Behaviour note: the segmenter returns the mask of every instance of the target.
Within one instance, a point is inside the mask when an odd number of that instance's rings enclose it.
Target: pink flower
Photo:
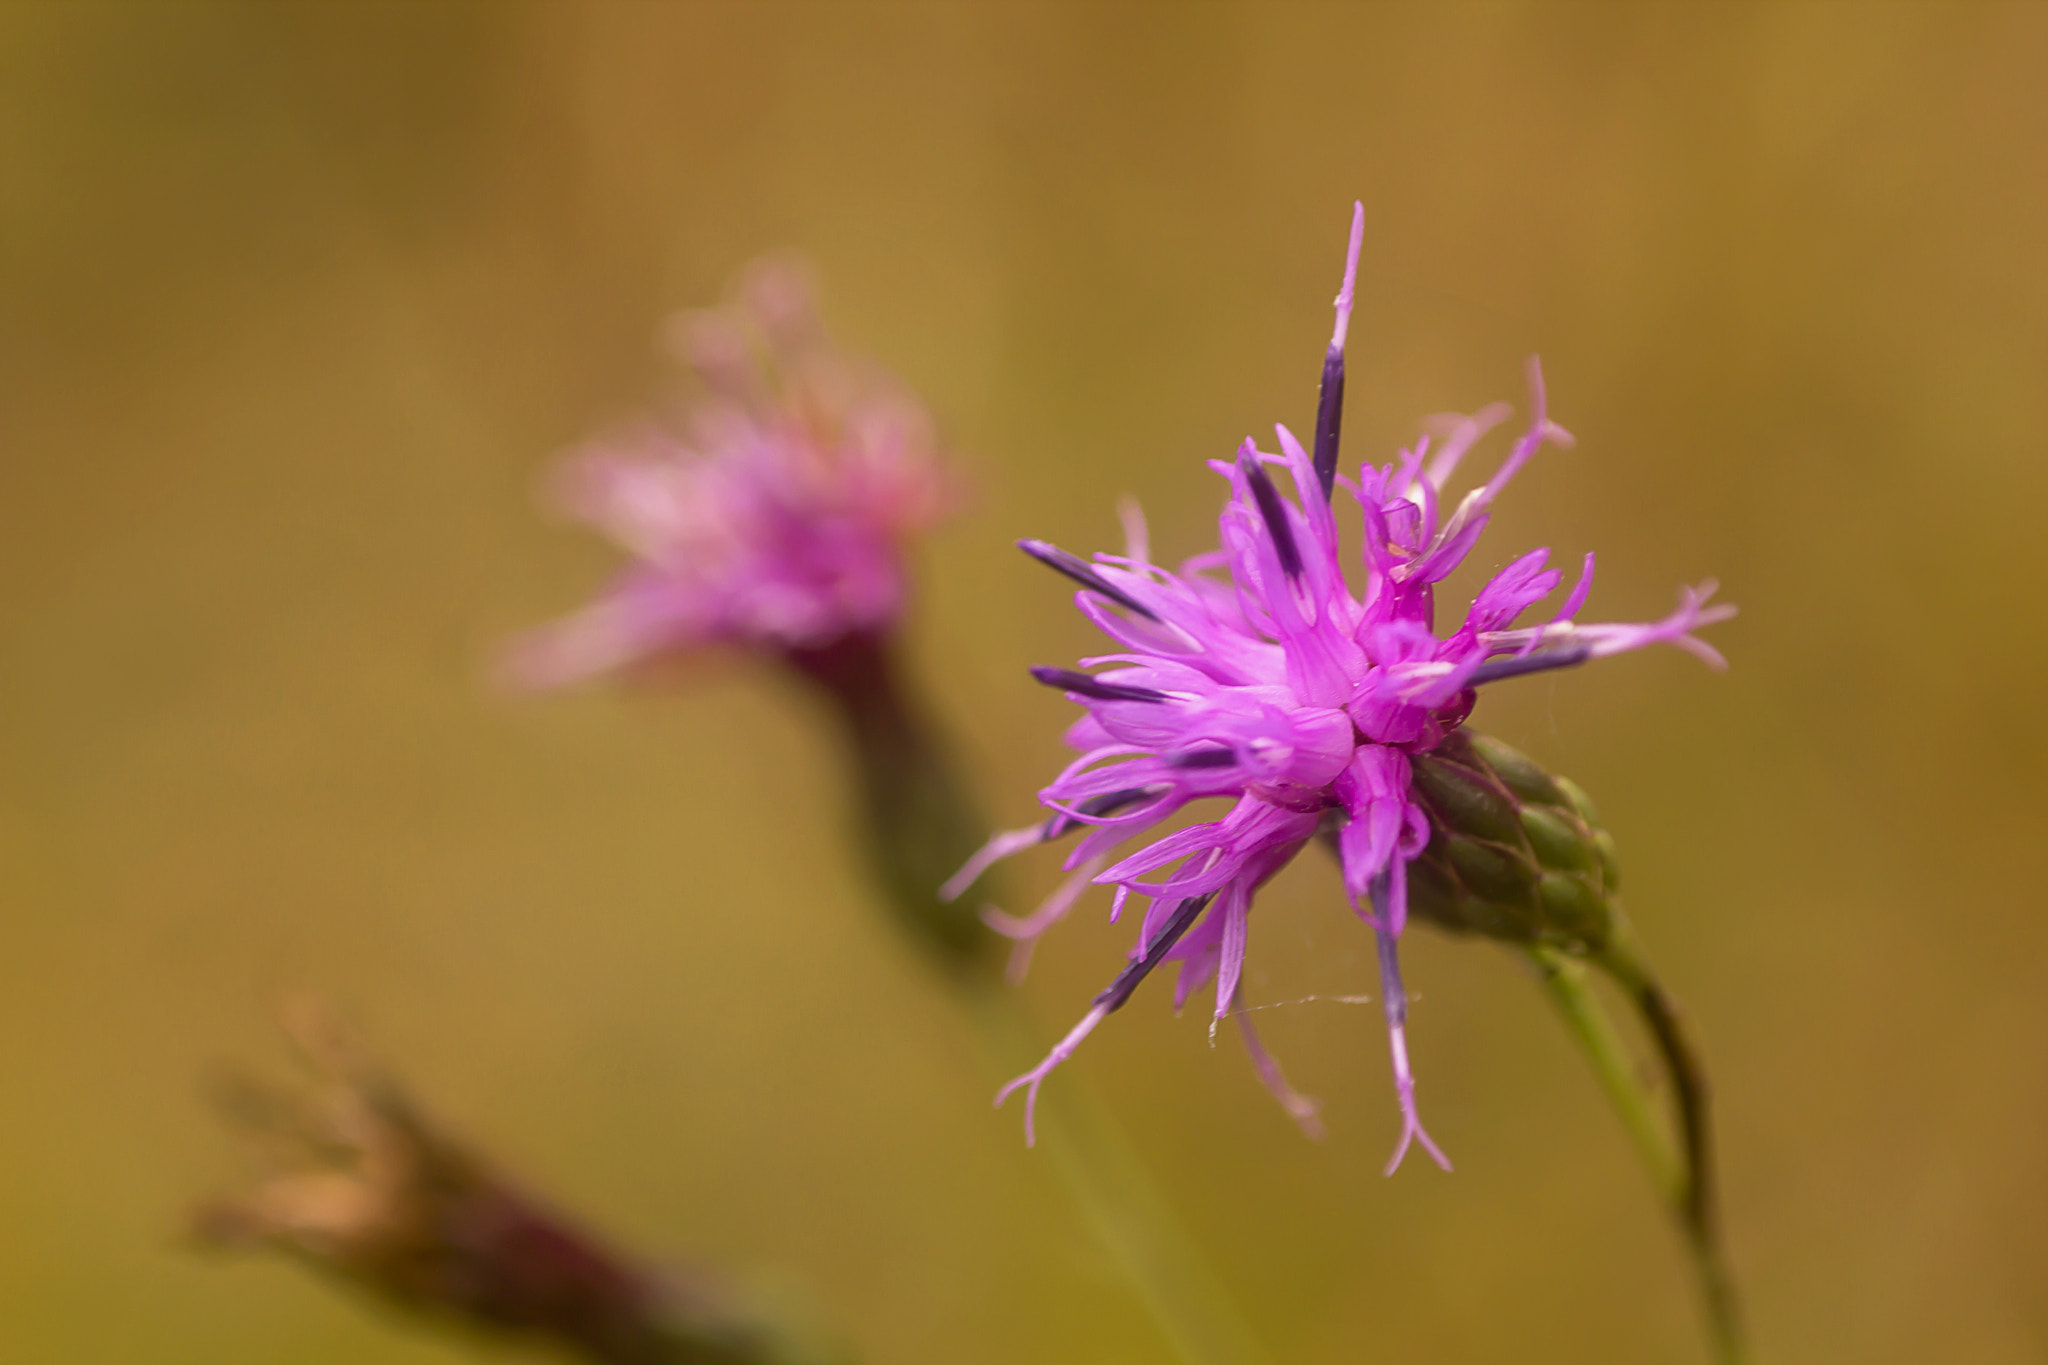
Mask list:
[[[804,273],[790,262],[768,260],[747,269],[734,306],[678,317],[671,331],[676,347],[706,388],[679,424],[649,421],[617,437],[592,443],[569,459],[554,482],[555,499],[572,515],[596,527],[633,556],[633,565],[589,606],[518,641],[508,662],[514,678],[529,685],[548,686],[618,672],[716,645],[784,652],[822,648],[851,633],[881,633],[902,615],[906,592],[901,543],[949,510],[954,498],[926,413],[887,376],[856,366],[831,346],[817,319]]]
[[[1541,549],[1517,559],[1484,586],[1456,630],[1436,633],[1434,587],[1464,560],[1486,527],[1493,501],[1541,446],[1571,441],[1548,417],[1540,370],[1530,362],[1531,421],[1492,476],[1451,505],[1446,496],[1460,462],[1507,409],[1449,419],[1390,464],[1343,478],[1337,464],[1344,344],[1364,220],[1356,207],[1312,454],[1283,426],[1271,453],[1246,440],[1233,460],[1210,462],[1231,489],[1219,521],[1220,548],[1169,570],[1150,561],[1142,521],[1130,516],[1128,550],[1087,563],[1041,542],[1023,542],[1026,552],[1079,583],[1076,606],[1115,643],[1115,651],[1080,661],[1094,673],[1046,667],[1033,672],[1086,708],[1066,737],[1082,755],[1039,795],[1054,815],[1038,826],[997,836],[945,889],[957,895],[995,858],[1080,832],[1066,862],[1073,875],[1033,916],[989,914],[990,924],[1028,946],[1092,884],[1113,886],[1112,920],[1135,901],[1143,912],[1128,966],[1041,1065],[1007,1085],[997,1100],[1027,1087],[1027,1136],[1039,1085],[1161,960],[1181,962],[1177,1002],[1214,980],[1215,1017],[1238,1016],[1249,910],[1259,887],[1321,830],[1332,833],[1348,899],[1376,935],[1402,1133],[1389,1173],[1414,1141],[1449,1168],[1418,1118],[1405,1038],[1406,1004],[1396,949],[1407,915],[1407,868],[1430,841],[1429,816],[1411,793],[1410,755],[1427,752],[1466,720],[1480,685],[1657,643],[1676,644],[1718,667],[1721,657],[1691,633],[1734,612],[1708,603],[1713,585],[1683,592],[1678,609],[1659,623],[1581,625],[1576,617],[1591,585],[1592,556],[1560,608],[1541,626],[1514,623],[1563,581]],[[1347,580],[1332,495],[1356,505],[1364,527],[1357,589]],[[1192,803],[1216,797],[1232,803],[1221,817],[1128,847]],[[1291,1091],[1245,1027],[1261,1075],[1296,1117],[1312,1125],[1315,1105]],[[1275,486],[1274,470],[1288,474],[1292,499]]]

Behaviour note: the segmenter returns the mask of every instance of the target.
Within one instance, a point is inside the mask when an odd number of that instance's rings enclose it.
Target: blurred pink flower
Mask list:
[[[838,353],[819,324],[805,271],[791,260],[770,258],[744,271],[735,304],[675,318],[668,337],[705,389],[677,422],[650,421],[572,454],[553,481],[553,497],[569,514],[594,526],[633,556],[633,564],[590,605],[517,641],[506,664],[515,682],[543,687],[626,671],[717,645],[781,652],[817,650],[853,632],[882,632],[902,615],[906,593],[901,543],[942,516],[957,500],[926,413],[897,382]]]

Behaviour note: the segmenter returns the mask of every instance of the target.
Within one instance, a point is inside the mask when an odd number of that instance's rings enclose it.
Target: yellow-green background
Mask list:
[[[1161,1361],[1163,1352],[1021,1138],[951,1007],[865,901],[841,834],[836,755],[799,696],[741,668],[675,697],[505,697],[485,677],[496,644],[593,590],[614,555],[538,514],[534,484],[555,454],[665,382],[650,338],[668,309],[711,301],[752,253],[794,245],[819,262],[836,332],[926,395],[980,493],[921,553],[916,652],[1000,822],[1027,820],[1070,708],[1022,673],[1093,646],[1061,587],[1008,546],[1029,533],[1086,551],[1115,541],[1114,497],[1138,494],[1166,554],[1203,546],[1222,485],[1199,466],[1278,418],[1305,428],[1351,199],[1368,211],[1346,430],[1352,459],[1388,454],[1421,414],[1520,396],[1520,358],[1540,351],[1576,452],[1543,454],[1507,498],[1480,557],[1600,550],[1592,618],[1660,614],[1678,583],[1717,574],[1743,615],[1712,634],[1735,666],[1719,677],[1670,650],[1495,689],[1476,720],[1590,787],[1621,840],[1631,911],[1704,1035],[1717,1082],[1731,1234],[1766,1362],[2048,1359],[2048,869],[2042,713],[2048,325],[2048,7],[1971,5],[1018,6],[16,3],[0,15],[0,1360],[31,1362],[457,1362],[482,1348],[385,1317],[281,1264],[196,1259],[175,1245],[183,1208],[239,1171],[198,1083],[223,1060],[278,1061],[267,1002],[302,987],[339,998],[449,1123],[626,1242],[800,1280],[875,1362]],[[1378,1175],[1396,1125],[1376,1007],[1310,1004],[1260,1016],[1296,1081],[1327,1099],[1328,1142],[1307,1144],[1259,1089],[1238,1048],[1150,988],[1076,1061],[1111,1096],[1281,1362],[1698,1360],[1680,1260],[1616,1125],[1528,983],[1502,953],[1419,933],[1407,951],[1424,1110],[1459,1169]],[[1263,1001],[1373,989],[1368,939],[1308,857],[1261,898],[1249,983]],[[1091,905],[1045,944],[1025,997],[1046,1028],[1063,1027],[1117,965],[1127,937]]]

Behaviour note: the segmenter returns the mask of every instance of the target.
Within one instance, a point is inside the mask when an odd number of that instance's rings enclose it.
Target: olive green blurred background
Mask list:
[[[35,4],[0,8],[0,678],[0,1359],[43,1362],[456,1362],[486,1348],[389,1318],[281,1264],[196,1258],[177,1244],[185,1207],[241,1171],[199,1083],[225,1061],[283,1065],[268,1010],[281,991],[337,998],[448,1123],[623,1240],[801,1283],[875,1362],[1162,1361],[1161,1348],[1021,1137],[953,1008],[865,900],[844,838],[831,735],[794,692],[741,667],[676,696],[504,696],[487,679],[494,647],[603,582],[612,552],[542,516],[533,489],[556,453],[666,384],[654,329],[769,246],[811,253],[837,334],[925,394],[980,492],[922,554],[916,650],[998,822],[1027,821],[1071,708],[1022,672],[1094,647],[1061,586],[1009,548],[1029,533],[1084,551],[1115,543],[1114,498],[1139,495],[1167,555],[1205,545],[1222,485],[1199,464],[1279,419],[1306,428],[1351,199],[1368,210],[1346,434],[1349,459],[1387,456],[1422,414],[1520,397],[1521,357],[1540,351],[1576,451],[1543,454],[1502,505],[1481,568],[1538,544],[1602,555],[1591,618],[1659,615],[1680,583],[1716,574],[1743,615],[1712,634],[1735,666],[1719,677],[1672,650],[1493,689],[1475,720],[1588,786],[1621,840],[1631,912],[1704,1036],[1717,1081],[1730,1229],[1766,1362],[2048,1359],[2048,949],[2041,508],[2048,491],[2048,7],[2026,6],[527,5]],[[1698,1360],[1681,1261],[1615,1123],[1529,983],[1503,953],[1416,933],[1408,954],[1424,1112],[1459,1168],[1377,1174],[1397,1128],[1377,1008],[1307,1003],[1259,1016],[1294,1080],[1327,1099],[1328,1141],[1308,1144],[1260,1090],[1237,1045],[1149,988],[1076,1061],[1114,1100],[1281,1362]],[[1308,857],[1261,898],[1249,986],[1263,1002],[1374,989],[1369,939]],[[1063,1028],[1114,970],[1128,938],[1091,904],[1044,944],[1026,998],[1046,1029]],[[1019,868],[1020,897],[1051,885],[1050,857]]]

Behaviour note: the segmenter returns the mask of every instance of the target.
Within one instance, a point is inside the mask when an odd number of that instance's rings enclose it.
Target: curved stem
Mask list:
[[[1678,1129],[1683,1143],[1689,1177],[1679,1214],[1693,1252],[1707,1309],[1724,1361],[1739,1362],[1749,1359],[1738,1297],[1720,1226],[1718,1185],[1711,1132],[1709,1085],[1704,1060],[1691,1037],[1675,999],[1663,989],[1628,926],[1617,911],[1612,939],[1597,961],[1629,996],[1651,1037],[1673,1085]]]
[[[1677,1208],[1686,1203],[1688,1179],[1681,1157],[1657,1113],[1651,1096],[1638,1084],[1624,1043],[1592,989],[1585,963],[1556,949],[1536,944],[1524,950],[1538,972],[1540,984],[1593,1067],[1597,1081],[1622,1120],[1661,1197]]]
[[[1638,1076],[1625,1046],[1594,991],[1584,962],[1555,948],[1535,944],[1524,948],[1547,994],[1591,1063],[1602,1088],[1622,1119],[1656,1185],[1680,1225],[1695,1272],[1717,1359],[1725,1365],[1741,1365],[1749,1359],[1734,1283],[1719,1228],[1705,1069],[1672,998],[1662,989],[1624,925],[1618,924],[1613,944],[1593,960],[1619,984],[1640,1015],[1673,1086],[1677,1140],[1656,1113],[1655,1101]]]

